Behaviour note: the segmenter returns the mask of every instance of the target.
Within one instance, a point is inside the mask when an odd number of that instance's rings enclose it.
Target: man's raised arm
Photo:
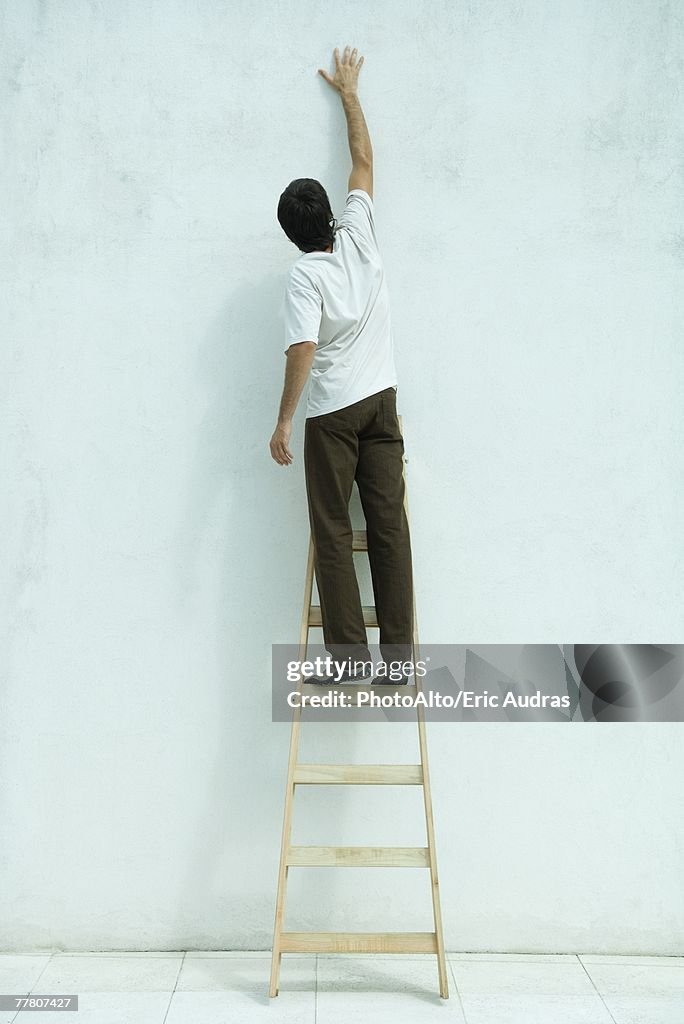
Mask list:
[[[349,146],[352,160],[352,170],[349,180],[349,190],[360,188],[373,197],[373,153],[369,134],[357,90],[359,72],[364,60],[363,56],[356,62],[357,51],[356,47],[349,53],[350,47],[346,46],[341,61],[339,55],[339,48],[335,48],[334,54],[336,65],[335,75],[333,79],[322,68],[318,71],[332,87],[340,94],[347,122]]]

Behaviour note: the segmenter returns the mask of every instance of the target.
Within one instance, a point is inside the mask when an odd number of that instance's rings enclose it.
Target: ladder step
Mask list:
[[[367,531],[363,530],[353,530],[353,551],[368,551],[367,542]]]
[[[312,764],[300,763],[295,766],[293,780],[295,784],[354,784],[423,785],[422,764]]]
[[[326,866],[351,867],[429,867],[429,848],[409,847],[380,847],[290,846],[287,862],[289,866],[304,866],[319,867]]]
[[[359,932],[283,932],[281,938],[281,952],[359,953],[437,953],[436,933],[427,932],[385,933]]]
[[[369,627],[378,627],[376,607],[372,605],[364,605],[362,608],[364,624]],[[308,625],[312,627],[322,627],[322,615],[320,605],[311,605],[309,613]]]

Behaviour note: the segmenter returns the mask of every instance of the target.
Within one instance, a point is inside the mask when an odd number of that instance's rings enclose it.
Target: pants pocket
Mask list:
[[[401,440],[403,449],[403,440],[397,414],[396,403],[396,391],[391,387],[382,393],[383,430],[387,437],[396,440]]]

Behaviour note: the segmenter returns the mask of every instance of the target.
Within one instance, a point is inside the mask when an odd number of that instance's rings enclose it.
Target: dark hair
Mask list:
[[[332,213],[327,193],[321,183],[312,178],[301,178],[291,181],[280,196],[277,212],[278,220],[286,235],[300,250],[307,252],[323,250],[333,243],[337,223]]]

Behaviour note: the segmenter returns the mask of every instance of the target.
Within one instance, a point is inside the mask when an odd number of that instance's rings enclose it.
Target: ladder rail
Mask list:
[[[444,998],[448,998],[448,976],[444,943],[434,825],[428,756],[426,727],[423,705],[419,704],[417,708],[417,716],[420,756],[423,776],[423,796],[429,865],[430,869],[432,908],[436,942],[440,995]],[[413,649],[414,667],[420,659],[420,648],[415,587],[414,583],[412,590],[413,614]],[[422,679],[415,671],[416,693],[423,694]],[[404,507],[410,525],[410,517],[407,488],[405,488],[404,499]]]
[[[424,780],[423,785],[423,794],[431,884],[433,916],[437,946],[438,969],[440,989],[440,995],[444,998],[448,998],[448,982],[441,907],[436,851],[436,846],[429,771],[428,765],[426,729],[422,705],[418,709],[418,729]],[[417,678],[417,689],[422,693],[422,685]]]
[[[288,852],[291,842],[292,820],[295,789],[295,778],[301,721],[301,701],[297,700],[297,706],[293,712],[289,751],[284,813],[279,868],[269,995],[273,997],[278,994],[279,976],[282,954],[282,940],[288,872]],[[309,613],[313,591],[314,561],[314,549],[313,540],[310,535],[308,550],[299,646],[300,662],[305,659],[308,646],[309,624]],[[301,676],[297,688],[301,692]]]

